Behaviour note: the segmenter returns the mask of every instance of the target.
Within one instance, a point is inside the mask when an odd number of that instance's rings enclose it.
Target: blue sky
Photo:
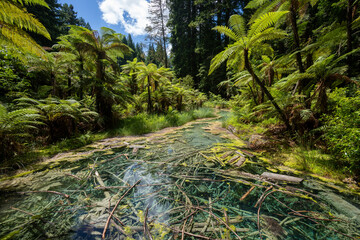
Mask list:
[[[97,30],[104,26],[112,29],[127,36],[129,32],[132,35],[134,42],[144,42],[145,36],[144,28],[148,22],[147,18],[148,14],[148,0],[58,0],[60,4],[66,3],[74,5],[74,10],[78,13],[78,17],[83,17],[85,21],[90,23],[92,29]]]

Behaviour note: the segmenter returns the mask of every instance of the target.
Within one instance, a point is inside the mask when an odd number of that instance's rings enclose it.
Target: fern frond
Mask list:
[[[286,77],[281,79],[281,80],[274,84],[275,87],[281,90],[289,90],[300,80],[307,79],[311,79],[315,77],[315,75],[310,73],[302,73],[296,72]]]
[[[275,28],[271,27],[257,34],[250,38],[249,42],[247,45],[248,49],[249,48],[253,47],[254,44],[260,44],[261,42],[270,40],[279,39],[283,38],[287,36],[287,32],[283,30],[277,29],[273,29]]]
[[[231,15],[229,19],[229,26],[235,33],[237,37],[236,41],[237,40],[242,37],[246,36],[246,27],[245,20],[242,16],[238,15]]]
[[[3,23],[7,25],[12,25],[12,26],[39,34],[49,39],[51,39],[50,35],[46,29],[37,19],[33,17],[33,15],[27,12],[26,9],[22,9],[17,7],[17,6],[6,1],[0,1],[0,9],[2,9],[2,11],[0,11],[0,23]]]
[[[6,44],[7,43],[12,44],[18,47],[20,50],[34,54],[38,56],[44,56],[45,52],[45,50],[40,46],[31,38],[29,34],[22,30],[18,28],[14,28],[13,26],[5,24],[2,24],[0,37],[2,42]]]
[[[49,7],[45,0],[9,0],[12,2],[21,4],[22,6],[27,5],[36,5],[45,6],[43,7],[49,8]]]
[[[276,1],[268,1],[257,9],[252,15],[250,19],[249,23],[252,23],[261,16],[269,12],[271,12],[276,11],[279,6],[279,4],[281,4],[279,0],[274,0]]]
[[[263,5],[267,2],[269,1],[267,0],[252,0],[246,5],[245,9],[255,9]]]
[[[248,37],[250,38],[263,31],[272,26],[282,17],[289,12],[287,11],[279,11],[277,12],[270,12],[263,15],[254,21],[253,25],[252,23],[248,33]]]
[[[209,72],[209,75],[215,70],[232,55],[234,54],[242,48],[242,46],[238,44],[232,44],[225,48],[225,50],[216,55],[211,61]]]
[[[217,31],[221,34],[223,34],[231,39],[235,41],[239,40],[238,39],[236,35],[232,30],[225,26],[217,26],[213,28],[212,29],[212,30],[216,30]]]

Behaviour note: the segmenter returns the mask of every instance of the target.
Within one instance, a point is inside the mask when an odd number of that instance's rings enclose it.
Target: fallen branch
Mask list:
[[[144,234],[145,236],[148,235],[150,240],[154,240],[153,239],[149,230],[147,226],[147,220],[149,208],[148,206],[145,212],[144,221]]]
[[[71,197],[67,194],[61,193],[62,192],[52,191],[28,191],[24,192],[17,192],[21,194],[34,193],[50,193],[63,196],[66,198],[67,198]]]
[[[69,173],[65,173],[65,175],[70,176],[79,180],[83,180],[81,178],[75,175]]]
[[[204,236],[196,234],[191,233],[177,229],[173,228],[170,228],[172,231],[185,234],[193,237],[204,239],[211,240],[211,238]]]
[[[200,207],[194,206],[192,207],[203,211],[208,213],[209,214],[210,214],[216,219],[220,222],[223,223],[226,227],[227,228],[234,234],[235,234],[236,237],[241,240],[240,236],[225,222],[220,218],[218,217],[214,214],[213,213],[206,210]]]
[[[240,201],[243,201],[255,188],[255,186],[252,186],[240,199]]]
[[[113,215],[120,202],[128,193],[132,189],[141,181],[141,179],[139,180],[127,190],[117,202],[113,209],[109,215],[109,216],[105,225],[102,236],[102,239],[105,239],[106,232],[111,218]]]
[[[285,207],[287,208],[296,214],[296,215],[308,218],[311,221],[324,227],[337,233],[347,237],[355,240],[359,238],[357,238],[353,237],[346,234],[338,231],[321,223],[316,221],[310,217],[306,215],[304,215],[296,211],[289,207],[285,204],[276,198],[277,197],[272,196],[273,198]],[[321,220],[323,220],[322,218]]]
[[[274,191],[269,192],[262,198],[260,198],[261,200],[259,204],[258,210],[257,213],[257,222],[259,234],[260,240],[262,240],[261,230],[260,221],[260,212],[262,203],[263,203],[267,196],[274,192],[278,191],[276,190],[272,190]],[[265,190],[264,194],[266,192]],[[264,195],[260,196],[262,197]]]
[[[271,180],[280,181],[285,181],[295,183],[300,183],[304,180],[301,178],[285,175],[272,173],[268,172],[265,172],[261,174],[261,177]]]
[[[95,175],[98,182],[99,182],[100,186],[105,187],[106,187],[101,177],[98,172],[99,171],[95,171]],[[110,196],[110,193],[107,191],[104,192],[106,198],[110,198],[111,194]]]

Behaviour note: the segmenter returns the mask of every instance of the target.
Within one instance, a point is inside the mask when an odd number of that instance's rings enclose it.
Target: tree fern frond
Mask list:
[[[49,8],[49,7],[45,0],[9,0],[12,2],[21,4],[22,6],[27,5],[38,5],[43,6]]]
[[[229,19],[229,26],[235,33],[238,38],[237,40],[242,37],[246,36],[246,27],[245,20],[242,16],[238,15],[231,15]]]
[[[29,34],[22,30],[18,28],[15,28],[10,25],[4,24],[2,24],[0,37],[4,43],[8,42],[16,46],[23,51],[32,53],[38,56],[44,56],[45,52],[45,50],[34,41],[29,35]]]
[[[360,17],[359,17],[353,21],[352,25],[353,29],[359,28],[360,26]]]
[[[334,66],[339,62],[347,58],[348,56],[353,54],[359,51],[360,51],[360,48],[356,48],[358,49],[355,49],[347,53],[342,55],[338,58],[332,62],[333,67]]]
[[[243,57],[243,49],[240,49],[237,53],[230,56],[229,57],[227,61],[227,69],[236,69],[238,71],[242,71],[244,69],[245,65],[245,63]]]
[[[270,12],[263,15],[254,21],[254,23],[252,24],[248,33],[248,37],[250,37],[250,38],[272,26],[273,25],[282,17],[289,12],[287,11],[281,11],[277,12]]]
[[[252,0],[246,5],[245,9],[255,9],[261,6],[267,2],[269,1],[267,0]]]
[[[236,35],[232,30],[225,26],[217,26],[211,29],[218,31],[221,34],[223,34],[231,39],[235,41],[239,40],[238,39]]]
[[[235,73],[234,80],[234,84],[237,86],[246,86],[246,84],[248,84],[251,80],[252,82],[252,78],[250,74],[246,71],[242,71],[240,72],[236,74]]]
[[[21,29],[23,29],[40,34],[49,39],[51,39],[50,35],[47,31],[45,27],[35,18],[34,18],[32,14],[28,13],[25,9],[18,8],[17,6],[6,1],[0,1],[0,9],[3,9],[3,11],[0,11],[0,22],[4,23],[5,24],[15,26]]]
[[[296,72],[286,77],[281,79],[281,80],[274,84],[275,87],[281,90],[288,90],[292,89],[295,84],[300,80],[307,79],[311,79],[315,77],[315,75],[310,73],[302,73]]]
[[[264,4],[257,9],[252,15],[250,19],[249,23],[252,23],[261,16],[269,12],[276,11],[279,6],[279,1],[266,1],[268,2]]]
[[[258,44],[264,41],[272,40],[277,39],[283,38],[287,36],[287,32],[283,30],[277,29],[273,29],[275,28],[271,27],[255,35],[250,39],[248,44],[247,45],[248,48],[250,48],[254,45],[252,44]]]
[[[225,50],[217,54],[211,61],[209,72],[209,75],[215,70],[232,55],[236,53],[239,49],[240,48],[242,47],[236,44],[233,44],[225,48]]]

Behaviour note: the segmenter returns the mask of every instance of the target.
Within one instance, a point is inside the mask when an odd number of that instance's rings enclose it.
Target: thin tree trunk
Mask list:
[[[56,81],[56,77],[54,73],[55,72],[51,72],[50,77],[51,77],[52,89],[52,95],[55,96],[57,95],[56,87],[57,83]]]
[[[300,73],[304,73],[305,71],[302,63],[302,59],[300,51],[300,39],[298,31],[297,20],[296,14],[297,14],[296,8],[295,5],[294,0],[291,0],[290,15],[290,17],[292,29],[294,36],[295,44],[297,53],[296,54],[296,58]]]
[[[262,90],[271,102],[275,108],[276,110],[280,115],[288,130],[291,130],[291,127],[289,121],[283,111],[278,105],[273,97],[264,84],[255,73],[252,68],[251,64],[248,57],[248,51],[246,48],[244,51],[245,67],[259,86],[260,86]]]
[[[168,66],[167,58],[166,41],[166,37],[165,26],[164,21],[163,8],[162,0],[159,1],[160,6],[160,10],[161,24],[162,38],[163,44],[164,58],[165,68],[169,67]]]
[[[257,97],[253,91],[253,89],[252,89],[250,84],[248,84],[251,94],[252,94],[255,105],[258,105],[257,98]]]
[[[78,60],[80,61],[79,72],[79,80],[80,82],[79,97],[81,101],[83,98],[83,93],[84,79],[83,75],[84,67],[83,59],[81,58]]]
[[[148,88],[148,112],[151,113],[152,113],[152,104],[151,97],[150,82],[150,77],[148,77],[147,90]]]
[[[352,35],[353,33],[352,29],[353,15],[352,10],[353,12],[353,6],[354,0],[348,0],[347,11],[347,16],[346,20],[347,20],[346,24],[347,30],[347,52],[351,52],[353,49],[353,39]],[[348,72],[350,74],[354,65],[353,62],[354,62],[352,57],[348,55],[347,59],[347,63],[349,67]]]
[[[296,59],[300,74],[305,72],[305,70],[303,66],[301,54],[299,51],[300,51],[300,40],[298,32],[297,19],[296,15],[297,13],[295,0],[291,0],[290,14],[290,18],[292,30],[294,35],[294,39],[296,48],[295,51],[297,51],[296,55]],[[302,86],[304,85],[301,80],[299,80],[296,85],[293,91],[293,95],[295,95],[296,91],[302,92]]]
[[[71,75],[72,72],[70,68],[68,68],[68,80],[67,78],[68,82],[67,80],[68,89],[67,94],[69,98],[71,95],[71,88],[72,84]]]

